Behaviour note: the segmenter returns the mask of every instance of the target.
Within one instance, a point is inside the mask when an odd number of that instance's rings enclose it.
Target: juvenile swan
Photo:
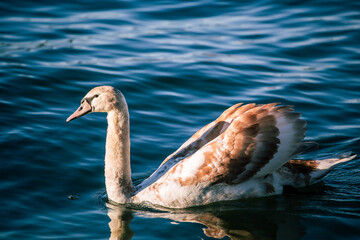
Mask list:
[[[137,186],[133,186],[131,178],[130,157],[129,116],[127,104],[123,95],[120,91],[110,86],[94,87],[82,100],[80,107],[65,121],[68,122],[92,112],[106,112],[108,124],[106,143],[105,166],[105,179],[107,195],[110,201],[117,203],[148,203],[173,208],[182,208],[221,201],[281,194],[285,185],[289,185],[297,188],[307,186],[316,182],[326,175],[333,166],[339,163],[348,161],[356,157],[347,155],[340,157],[321,160],[290,160],[295,156],[318,146],[313,142],[303,142],[306,122],[300,118],[300,114],[293,111],[292,106],[281,106],[275,103],[261,105],[253,103],[243,105],[239,103],[227,109],[215,120],[198,131],[176,151],[168,157],[152,175]]]

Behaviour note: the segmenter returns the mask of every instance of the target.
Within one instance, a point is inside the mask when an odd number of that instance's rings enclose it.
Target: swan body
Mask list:
[[[67,122],[92,112],[106,112],[108,124],[106,143],[105,164],[105,181],[107,194],[110,201],[117,203],[149,203],[171,208],[183,208],[221,201],[281,194],[285,186],[303,187],[315,183],[328,173],[332,167],[339,163],[351,160],[356,156],[346,155],[329,159],[317,160],[291,160],[297,155],[317,147],[317,143],[309,142],[303,142],[306,130],[306,122],[300,118],[300,114],[293,111],[292,106],[280,106],[276,103],[258,105],[253,103],[244,105],[239,103],[231,107],[221,114],[219,118],[204,127],[197,132],[176,151],[168,157],[152,175],[137,186],[133,186],[131,179],[130,156],[129,117],[127,104],[123,95],[120,91],[110,86],[102,86],[94,88],[88,92],[81,102],[81,106],[68,118]]]

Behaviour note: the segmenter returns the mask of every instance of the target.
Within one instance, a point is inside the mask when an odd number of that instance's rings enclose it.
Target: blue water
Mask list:
[[[131,121],[131,151],[133,180],[137,182],[151,174],[162,161],[198,129],[214,119],[226,108],[238,102],[280,102],[294,105],[308,123],[307,140],[319,141],[320,149],[305,156],[311,158],[330,156],[343,152],[360,153],[360,1],[281,1],[267,0],[241,1],[120,1],[114,0],[92,1],[77,0],[51,1],[15,1],[0,1],[0,182],[0,239],[107,239],[112,232],[113,239],[184,239],[360,239],[360,158],[338,166],[318,185],[281,196],[223,203],[201,208],[179,211],[165,211],[107,206],[103,174],[106,122],[104,114],[92,114],[65,125],[65,120],[78,106],[80,100],[93,86],[110,85],[122,90],[128,102]],[[70,194],[77,200],[68,200]]]

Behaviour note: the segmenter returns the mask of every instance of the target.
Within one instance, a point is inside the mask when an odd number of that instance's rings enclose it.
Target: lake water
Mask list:
[[[93,114],[65,125],[65,120],[78,106],[80,100],[93,86],[112,85],[123,92],[128,102],[131,121],[131,151],[133,180],[138,182],[150,175],[162,161],[198,129],[216,118],[224,109],[238,102],[255,103],[281,102],[294,105],[308,123],[307,140],[320,142],[320,150],[306,154],[308,158],[319,158],[345,152],[360,153],[360,1],[282,1],[266,0],[244,1],[120,1],[114,0],[92,1],[79,0],[49,1],[42,0],[28,1],[15,0],[0,2],[0,166],[0,239],[107,239],[112,234],[113,239],[329,239],[360,239],[360,158],[338,166],[317,186],[279,196],[222,203],[206,207],[175,211],[108,206],[105,192],[103,168],[106,122],[104,114]],[[68,200],[70,194],[77,200]]]

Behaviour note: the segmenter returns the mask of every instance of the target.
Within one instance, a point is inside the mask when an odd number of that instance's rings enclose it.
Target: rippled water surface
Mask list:
[[[265,239],[360,239],[360,158],[337,167],[320,184],[297,192],[275,197],[238,201],[182,211],[167,211],[107,206],[105,192],[103,166],[106,123],[105,114],[93,114],[65,125],[65,120],[78,106],[80,100],[91,87],[105,84],[114,86],[123,92],[128,102],[131,121],[131,152],[133,179],[138,182],[152,173],[167,155],[174,151],[195,131],[217,117],[224,109],[238,102],[280,102],[294,105],[308,122],[307,139],[320,142],[320,150],[307,154],[309,158],[329,156],[343,152],[360,153],[360,1],[217,1],[213,0],[193,1],[120,1],[113,0],[93,1],[74,0],[53,1],[1,1],[0,3],[0,156],[0,239],[105,239],[111,236],[126,239]],[[72,201],[68,199],[69,194],[78,199]]]

